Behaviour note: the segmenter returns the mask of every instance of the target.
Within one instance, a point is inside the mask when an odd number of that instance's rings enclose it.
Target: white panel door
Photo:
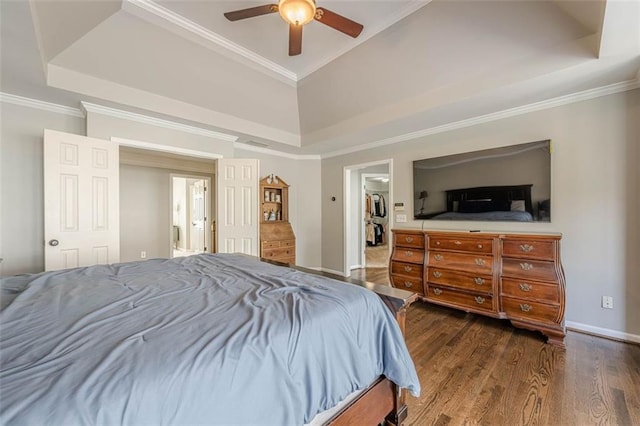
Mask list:
[[[222,253],[229,253],[238,252],[258,256],[258,159],[219,159],[216,178],[217,184],[216,194],[217,198],[217,252]]]
[[[205,227],[206,213],[205,180],[196,180],[189,188],[190,192],[191,206],[191,224],[190,241],[191,251],[198,253],[204,252],[206,248],[205,237],[206,239]]]
[[[55,270],[74,267],[119,262],[119,143],[44,129],[44,162],[45,270]]]

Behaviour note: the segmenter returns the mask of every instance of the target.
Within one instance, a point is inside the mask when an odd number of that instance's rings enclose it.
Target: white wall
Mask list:
[[[123,262],[139,260],[141,251],[146,251],[147,258],[170,257],[170,230],[171,212],[169,196],[170,192],[170,171],[163,169],[124,165],[120,164],[120,260]]]
[[[0,257],[4,259],[0,266],[1,276],[31,272],[41,272],[44,268],[43,164],[43,128],[84,135],[84,122],[82,118],[31,108],[15,105],[3,102],[0,106],[0,162]]]
[[[342,221],[342,171],[345,166],[388,158],[394,161],[392,181],[395,202],[404,202],[409,211],[412,201],[412,160],[546,139],[551,139],[553,144],[551,197],[553,209],[551,223],[473,223],[473,228],[504,231],[562,232],[562,257],[567,283],[567,299],[566,320],[573,323],[640,336],[640,261],[640,177],[637,166],[640,162],[640,90],[634,90],[426,137],[411,141],[342,156],[324,159],[322,163],[323,234],[322,245],[323,268],[340,271],[343,260]],[[467,230],[472,226],[469,222],[410,221],[402,227],[419,228],[424,225],[433,228]],[[605,310],[600,307],[602,295],[614,296],[614,310]],[[336,196],[336,202],[327,202],[329,196]]]
[[[186,149],[219,155],[225,157],[233,157],[233,143],[206,136],[186,132],[134,121],[93,112],[87,112],[86,136],[109,140],[113,137]]]
[[[307,159],[287,158],[250,150],[235,149],[234,156],[238,158],[255,158],[259,160],[260,178],[272,173],[280,177],[289,185],[289,219],[296,237],[296,264],[307,267],[318,268],[322,266],[321,251],[322,230],[321,201],[318,195],[321,191],[320,159]]]

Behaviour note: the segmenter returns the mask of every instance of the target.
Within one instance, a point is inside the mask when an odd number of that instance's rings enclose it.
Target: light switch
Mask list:
[[[396,222],[407,222],[407,216],[404,214],[400,214],[396,215]]]

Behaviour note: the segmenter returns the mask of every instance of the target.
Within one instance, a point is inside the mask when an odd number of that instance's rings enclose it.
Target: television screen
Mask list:
[[[413,162],[413,176],[414,220],[516,221],[523,222],[551,222],[550,200],[551,186],[550,140],[541,141],[447,156],[418,160]]]

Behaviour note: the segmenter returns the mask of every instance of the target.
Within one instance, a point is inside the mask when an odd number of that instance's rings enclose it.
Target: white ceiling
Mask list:
[[[1,1],[1,92],[78,108],[81,100],[190,124],[266,144],[269,148],[289,153],[325,155],[408,138],[479,117],[502,114],[529,105],[601,87],[637,83],[640,67],[640,4],[637,0],[505,1],[460,0],[410,1],[328,0],[317,4],[365,25],[362,34],[356,40],[315,21],[304,27],[302,56],[288,57],[288,27],[276,13],[231,23],[222,16],[224,12],[264,4],[259,1],[166,0]]]

